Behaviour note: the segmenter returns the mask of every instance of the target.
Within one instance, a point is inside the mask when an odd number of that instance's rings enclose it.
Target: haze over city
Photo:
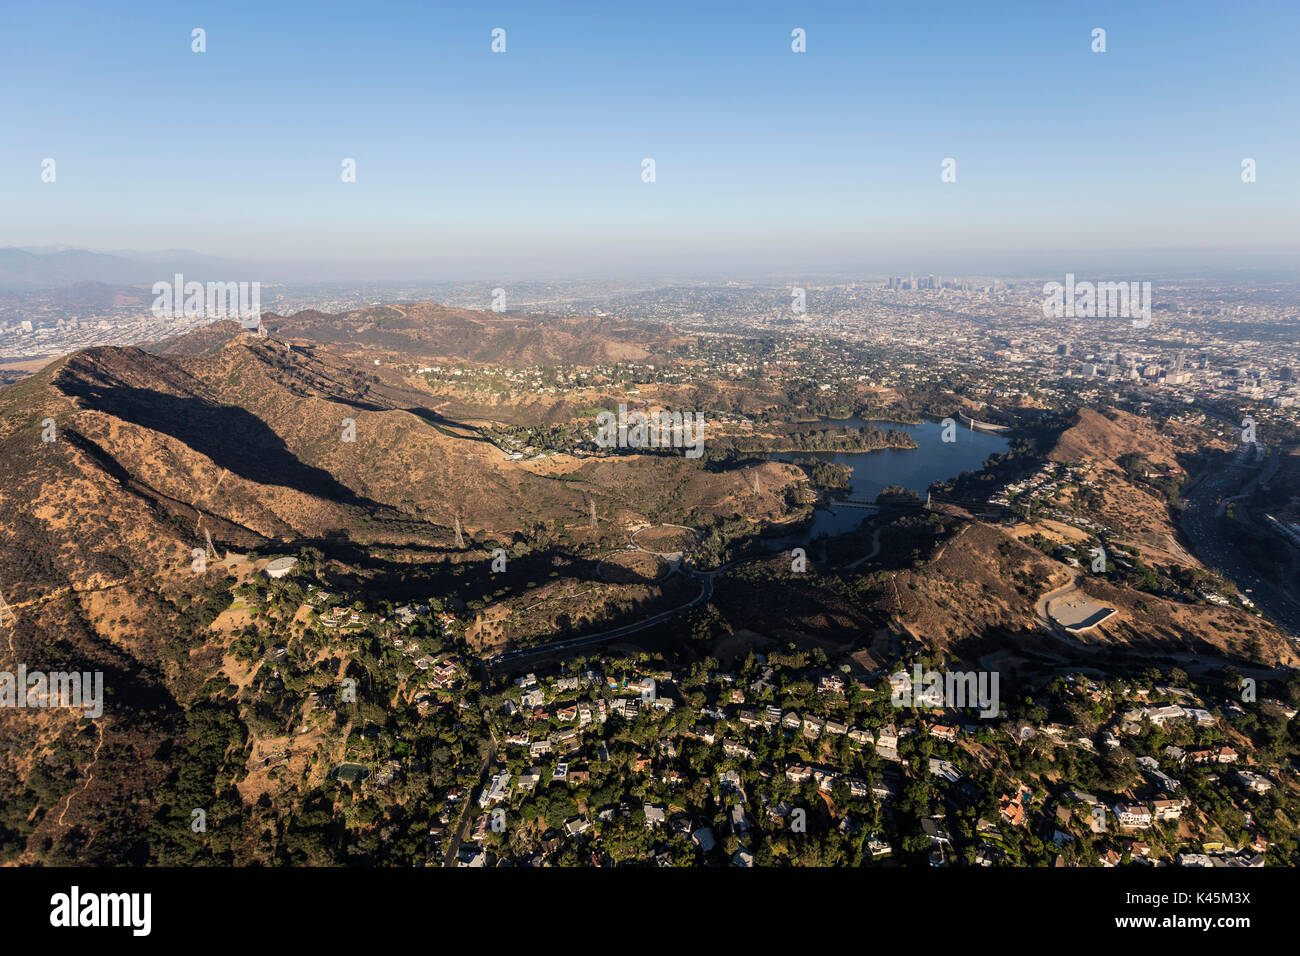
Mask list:
[[[473,12],[405,2],[361,10],[341,2],[273,10],[259,4],[137,4],[124,11],[93,3],[46,3],[11,9],[0,76],[8,88],[31,90],[0,105],[6,143],[0,158],[0,245],[152,250],[182,248],[247,262],[290,279],[432,279],[889,272],[914,268],[1023,274],[1090,268],[1167,271],[1292,268],[1300,247],[1300,144],[1295,123],[1300,74],[1293,48],[1300,12],[1292,4],[1005,4],[995,14],[961,2],[910,8],[759,3],[721,10],[673,2],[644,6],[504,4]],[[203,28],[205,53],[177,40]],[[1242,183],[1243,158],[1257,162],[1257,181]],[[45,158],[57,161],[57,182],[41,181]],[[1105,53],[1091,51],[1095,27],[1106,29]],[[806,53],[791,53],[794,29],[804,30]],[[355,182],[340,181],[343,160],[355,160]],[[492,53],[493,29],[504,29],[504,52]],[[955,182],[940,181],[947,159],[955,160]],[[641,179],[646,158],[655,160],[655,182]]]

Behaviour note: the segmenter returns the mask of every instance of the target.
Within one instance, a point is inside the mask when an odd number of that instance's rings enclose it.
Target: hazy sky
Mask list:
[[[1060,251],[1218,255],[1226,265],[1286,261],[1300,252],[1300,3],[1133,3],[610,3],[521,4],[325,3],[215,3],[10,3],[0,44],[0,245],[64,244],[100,250],[185,248],[242,258],[362,263],[435,264],[438,271],[584,274],[699,269],[926,270],[1043,260]],[[207,53],[190,52],[194,27],[206,29]],[[1257,183],[1240,181],[1245,156],[1257,160]],[[506,29],[506,53],[491,53],[491,30]],[[1090,52],[1095,27],[1106,29],[1106,54]],[[955,158],[957,182],[941,183],[941,162]],[[795,27],[806,30],[807,53],[790,51]],[[57,161],[56,183],[40,181],[45,157]],[[339,178],[344,158],[356,159],[357,182]],[[645,157],[656,162],[656,183],[641,181]]]

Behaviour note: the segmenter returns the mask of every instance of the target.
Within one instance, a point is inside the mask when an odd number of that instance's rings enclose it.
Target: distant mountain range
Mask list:
[[[3,247],[0,251],[0,289],[28,291],[58,289],[77,284],[91,282],[122,286],[151,284],[181,271],[189,279],[201,281],[228,281],[250,275],[254,270],[250,265],[186,250],[172,250],[156,253],[103,253],[77,249],[36,250],[31,248]]]

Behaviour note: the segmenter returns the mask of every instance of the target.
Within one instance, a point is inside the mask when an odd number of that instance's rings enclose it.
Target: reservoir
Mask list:
[[[899,486],[916,491],[924,500],[927,487],[934,482],[953,478],[967,471],[980,470],[990,456],[1007,450],[1010,442],[1004,437],[970,430],[959,423],[952,443],[942,442],[943,425],[928,420],[918,426],[851,418],[824,421],[820,424],[855,428],[874,427],[886,432],[890,428],[910,433],[918,446],[913,449],[887,449],[857,452],[787,452],[770,455],[772,460],[791,462],[812,457],[851,467],[849,499],[872,502],[886,486]],[[808,537],[839,534],[852,530],[871,513],[861,508],[834,505],[816,510]]]

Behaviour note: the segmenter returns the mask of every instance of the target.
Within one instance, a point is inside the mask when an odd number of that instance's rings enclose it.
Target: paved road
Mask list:
[[[466,795],[462,811],[444,857],[444,866],[455,866],[460,845],[463,841],[474,803],[476,788],[471,788]],[[494,732],[489,727],[490,739],[490,747],[480,767],[478,791],[487,785],[486,775],[496,758],[498,746]]]
[[[734,559],[710,571],[702,571],[682,565],[682,571],[700,582],[701,588],[699,595],[690,601],[678,607],[643,620],[598,633],[577,638],[565,639],[541,645],[517,649],[493,656],[486,661],[490,665],[619,639],[672,619],[684,612],[707,602],[712,598],[714,590],[714,578],[736,565],[751,560],[764,560],[770,558],[771,554],[763,554],[747,559]],[[880,534],[883,529],[877,527],[872,537],[872,550],[866,555],[844,566],[843,570],[850,570],[876,557],[881,549]]]
[[[700,572],[692,569],[685,572],[700,581],[701,587],[700,593],[690,601],[678,607],[630,624],[578,638],[564,639],[546,644],[516,649],[488,658],[489,665],[601,643],[619,639],[667,621],[711,599],[713,594],[713,578],[720,570],[711,572]]]
[[[709,571],[702,571],[682,565],[681,570],[701,583],[701,591],[694,599],[678,607],[643,620],[598,633],[505,652],[486,659],[489,665],[541,655],[619,639],[672,619],[684,612],[712,600],[714,589],[714,578],[724,573],[732,567],[753,560],[767,560],[771,554],[762,554],[749,558],[737,558]],[[842,570],[851,570],[876,557],[881,549],[880,535],[883,528],[877,528],[872,535],[872,549],[868,554],[843,566]],[[633,546],[639,550],[644,550],[633,542]]]

